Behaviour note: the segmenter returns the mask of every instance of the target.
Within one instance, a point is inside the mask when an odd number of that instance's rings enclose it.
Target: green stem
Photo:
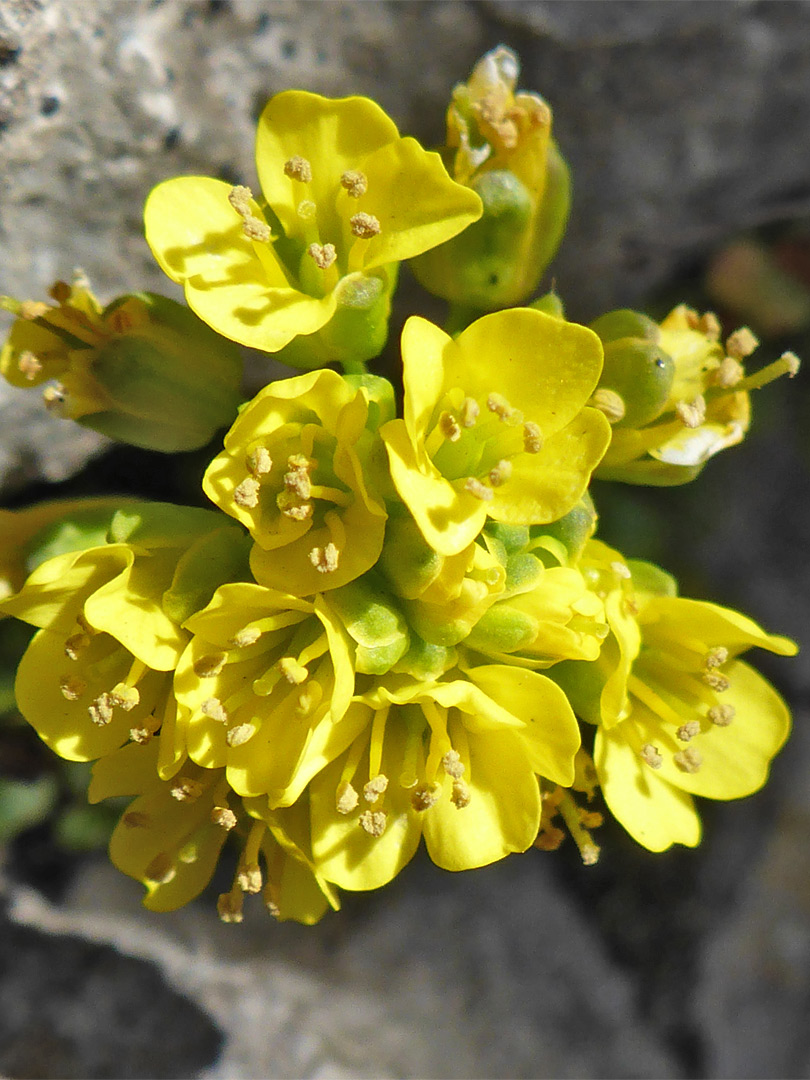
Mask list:
[[[361,360],[347,358],[340,361],[344,370],[344,374],[356,374],[363,375],[367,374],[367,367],[365,362]]]

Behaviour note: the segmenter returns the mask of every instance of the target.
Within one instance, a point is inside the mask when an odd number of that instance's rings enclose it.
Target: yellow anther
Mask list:
[[[461,423],[464,428],[472,428],[475,424],[480,414],[480,408],[477,401],[473,398],[468,396],[464,400],[460,412],[460,417]]]
[[[325,270],[329,268],[337,259],[337,253],[334,245],[330,243],[323,245],[316,243],[311,243],[306,251],[320,269]]]
[[[415,788],[411,795],[411,801],[413,806],[416,811],[421,812],[428,810],[438,802],[441,794],[441,787],[437,784],[423,784]]]
[[[369,803],[375,803],[380,796],[384,794],[388,787],[389,780],[384,774],[379,774],[364,785],[363,792],[365,800]]]
[[[641,747],[640,755],[643,761],[650,767],[657,770],[663,765],[663,758],[658,749],[658,748],[648,743]]]
[[[231,728],[226,735],[226,741],[230,747],[234,748],[243,745],[251,739],[257,730],[254,724],[250,723],[244,723]]]
[[[309,674],[308,669],[291,656],[281,658],[278,662],[278,666],[284,677],[290,683],[294,685],[299,685],[306,681]]]
[[[294,502],[294,496],[288,492],[283,492],[276,499],[277,505],[283,515],[297,521],[304,521],[310,518],[313,513],[313,507],[310,502],[298,503]]]
[[[151,816],[143,812],[135,811],[128,811],[123,815],[122,820],[123,824],[130,828],[146,828],[150,826],[152,822]]]
[[[154,732],[148,728],[144,727],[138,727],[130,729],[129,736],[131,741],[140,745],[144,745],[150,742],[154,736]]]
[[[684,742],[688,742],[699,734],[701,730],[700,722],[693,720],[679,727],[677,731],[677,735],[678,739]]]
[[[176,869],[172,864],[171,858],[167,853],[163,852],[153,858],[144,871],[144,876],[149,880],[158,884],[168,884],[176,875]]]
[[[498,416],[503,421],[509,421],[514,415],[515,411],[504,396],[496,393],[489,393],[487,400],[487,408]]]
[[[457,751],[451,749],[445,753],[442,759],[442,766],[446,774],[456,779],[460,779],[465,772],[465,768]]]
[[[20,354],[17,364],[18,369],[27,381],[34,381],[41,372],[43,365],[36,355],[31,351],[25,350]]]
[[[90,636],[84,633],[80,633],[71,636],[66,640],[64,648],[65,653],[68,658],[75,661],[79,659],[80,654],[86,649],[90,642]]]
[[[219,826],[227,831],[229,831],[237,825],[237,818],[234,812],[229,808],[215,806],[211,812],[211,819],[212,823]]]
[[[108,693],[103,693],[88,707],[88,711],[91,721],[98,726],[105,726],[110,723],[113,717],[113,703]]]
[[[310,498],[312,487],[309,468],[297,464],[284,474],[283,478],[285,489],[290,492],[303,501]],[[288,460],[288,466],[293,459],[293,458]]]
[[[698,772],[703,761],[702,756],[696,748],[690,746],[683,750],[675,754],[673,759],[675,764],[681,771],[689,774],[693,774]]]
[[[794,353],[789,351],[782,354],[780,358],[781,362],[785,364],[787,373],[789,378],[794,378],[800,369],[801,363],[800,358]]]
[[[702,395],[699,395],[690,403],[683,401],[678,402],[675,407],[675,412],[683,424],[688,428],[693,429],[698,427],[705,422],[706,416],[706,402]]]
[[[256,217],[253,213],[249,202],[253,197],[251,189],[243,185],[237,185],[229,191],[228,199],[233,208],[243,218],[243,232],[248,238],[267,243],[271,238],[271,231],[265,222]]]
[[[317,205],[311,200],[305,199],[298,203],[296,210],[298,217],[304,222],[310,222],[316,217],[317,211]]]
[[[239,887],[244,893],[255,894],[261,891],[263,884],[262,874],[259,865],[254,863],[243,867],[238,871],[236,880]]]
[[[379,220],[373,215],[361,212],[350,217],[351,232],[360,239],[369,239],[381,233],[381,228]]]
[[[741,381],[744,376],[744,370],[740,362],[736,359],[730,356],[726,356],[721,362],[719,366],[711,373],[711,381],[722,389],[729,389],[734,387]]]
[[[729,660],[729,653],[728,649],[722,646],[718,646],[709,650],[704,659],[705,667],[709,669],[720,667]]]
[[[223,669],[227,659],[227,654],[222,653],[207,654],[195,660],[192,666],[194,673],[200,678],[207,678],[217,676]]]
[[[463,489],[474,497],[482,501],[491,501],[494,496],[493,490],[474,477],[468,477],[465,482]]]
[[[355,170],[347,170],[342,175],[340,181],[341,185],[347,192],[350,197],[355,198],[359,198],[366,193],[368,185],[367,177],[362,172]]]
[[[707,716],[712,724],[723,727],[730,725],[736,714],[734,706],[727,704],[720,704],[712,707],[707,711]]]
[[[181,802],[194,802],[199,798],[203,791],[203,786],[197,781],[191,778],[182,776],[176,778],[170,790],[172,797]]]
[[[387,817],[384,811],[365,810],[359,817],[359,823],[366,833],[371,836],[376,838],[380,836],[384,833],[387,823]]]
[[[489,473],[489,480],[492,487],[497,487],[501,486],[511,478],[512,472],[512,462],[506,459],[502,459],[498,463]]]
[[[698,318],[695,327],[708,338],[712,340],[718,340],[721,332],[721,325],[719,320],[713,312],[707,312]]]
[[[215,697],[210,697],[202,702],[200,709],[201,713],[208,718],[212,719],[223,724],[228,723],[229,717],[227,712],[219,698]]]
[[[230,640],[230,644],[237,648],[243,648],[248,647],[256,643],[262,637],[262,631],[255,627],[246,626],[235,634]]]
[[[252,189],[244,185],[235,185],[228,194],[228,199],[231,205],[238,214],[244,218],[252,213],[250,205],[250,201],[253,197]]]
[[[48,411],[64,418],[67,414],[66,403],[67,405],[67,396],[65,388],[62,384],[58,383],[52,386],[45,387],[42,395],[45,406]]]
[[[523,432],[524,438],[523,440],[525,452],[535,454],[541,451],[543,444],[543,439],[541,429],[536,423],[530,421],[523,424]]]
[[[728,690],[730,683],[729,678],[715,670],[708,670],[702,673],[702,681],[718,693]]]
[[[260,484],[258,480],[253,477],[247,477],[234,489],[234,501],[237,506],[248,509],[252,509],[258,506],[259,500]]]
[[[441,413],[438,421],[438,425],[444,438],[451,442],[457,442],[461,436],[461,428],[458,422],[449,412],[446,411]]]
[[[312,179],[312,171],[310,162],[305,158],[299,155],[295,155],[285,162],[283,169],[286,176],[291,179],[294,179],[302,183],[309,183]]]
[[[625,417],[626,409],[624,401],[618,393],[608,388],[600,387],[592,394],[588,404],[602,412],[611,424],[617,423]]]
[[[359,796],[356,790],[351,783],[345,781],[338,785],[336,792],[336,809],[339,814],[346,815],[352,812],[357,806],[359,802]]]
[[[250,215],[245,218],[243,222],[243,234],[249,239],[265,243],[270,241],[272,237],[271,230],[267,224],[254,216]]]
[[[726,351],[729,357],[739,361],[744,359],[753,353],[759,345],[759,341],[748,327],[741,327],[730,335],[726,342]]]
[[[588,866],[597,864],[600,856],[600,847],[596,844],[591,842],[583,844],[580,848],[580,854],[584,865]]]
[[[60,678],[60,689],[63,696],[69,701],[76,701],[87,691],[87,683],[83,680],[74,676],[66,675]]]
[[[625,580],[631,580],[631,572],[625,563],[624,563],[617,560],[610,563],[610,567],[614,574],[618,577]]]
[[[468,786],[463,779],[459,778],[453,780],[452,788],[451,801],[457,809],[462,809],[469,805],[471,800],[471,794]]]
[[[242,899],[242,892],[229,892],[219,896],[217,902],[217,909],[220,920],[226,923],[232,923],[237,924],[243,922]]]
[[[126,712],[130,711],[140,703],[140,694],[136,687],[128,685],[124,683],[118,683],[110,693],[110,698],[113,705],[120,708]]]
[[[325,573],[335,572],[338,568],[340,552],[333,542],[329,542],[323,548],[319,547],[313,547],[309,553],[309,560],[318,572]]]
[[[249,472],[257,479],[267,474],[272,470],[273,462],[271,456],[266,448],[260,446],[251,451],[247,456],[246,463]]]

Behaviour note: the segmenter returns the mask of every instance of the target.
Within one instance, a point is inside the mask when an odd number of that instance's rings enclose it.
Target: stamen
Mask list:
[[[304,682],[308,677],[309,673],[307,668],[299,664],[295,658],[289,656],[281,658],[278,662],[278,667],[288,682],[294,685],[299,685]]]
[[[170,790],[172,797],[181,802],[194,802],[199,798],[203,791],[203,787],[201,783],[188,777],[181,776],[175,780]]]
[[[455,779],[460,779],[465,772],[465,768],[457,751],[452,749],[445,753],[442,759],[442,766],[446,774]]]
[[[227,658],[227,653],[216,653],[214,654],[207,654],[194,661],[192,667],[195,674],[200,678],[209,678],[218,675],[224,668]]]
[[[267,474],[272,470],[273,462],[271,456],[266,448],[260,446],[251,451],[247,456],[246,464],[248,469],[256,479]]]
[[[313,513],[313,504],[306,502],[299,504],[291,501],[292,497],[289,492],[284,492],[277,497],[277,504],[283,515],[297,521],[304,521],[310,518]]]
[[[701,731],[701,727],[699,721],[693,720],[679,727],[677,731],[677,736],[679,740],[687,742],[698,735]]]
[[[730,356],[726,356],[717,368],[712,372],[711,381],[722,389],[729,389],[739,384],[744,376],[744,369],[738,360]]]
[[[113,704],[110,695],[105,692],[100,695],[88,708],[88,712],[93,723],[99,726],[105,726],[110,723],[113,717]]]
[[[693,774],[698,772],[703,761],[702,756],[696,748],[690,746],[683,750],[675,754],[673,759],[677,767],[682,771],[689,774]]]
[[[310,682],[302,692],[298,695],[298,703],[295,709],[296,715],[300,717],[305,717],[310,715],[320,703],[323,697],[323,691],[321,685],[316,682]]]
[[[506,459],[502,459],[498,463],[489,473],[490,484],[494,487],[500,487],[511,478],[512,472],[512,462]]]
[[[315,202],[305,199],[298,204],[296,212],[299,218],[304,222],[309,222],[313,220],[317,213],[317,208]]]
[[[695,429],[705,422],[706,416],[706,402],[702,395],[698,395],[693,402],[689,403],[682,401],[678,402],[675,407],[675,412],[686,428]]]
[[[149,864],[144,872],[146,878],[158,884],[168,884],[176,875],[176,870],[172,863],[170,856],[166,852],[158,854]]]
[[[243,220],[243,234],[249,239],[265,243],[270,241],[272,236],[271,230],[267,224],[254,216],[250,215]]]
[[[734,706],[727,704],[719,704],[710,708],[707,713],[708,718],[712,724],[722,727],[728,726],[733,720],[736,714]]]
[[[43,366],[41,362],[33,352],[26,350],[20,354],[17,364],[18,369],[27,381],[34,381],[41,372]]]
[[[474,477],[468,477],[465,482],[464,489],[474,497],[482,501],[491,501],[494,496],[493,490]]]
[[[458,778],[453,781],[451,797],[451,800],[457,809],[462,809],[469,805],[471,800],[471,794],[468,786],[463,779]]]
[[[473,398],[468,396],[464,400],[460,412],[461,423],[464,428],[472,428],[475,424],[480,414],[480,408],[477,401]]]
[[[759,345],[759,341],[748,327],[741,327],[730,335],[726,342],[726,351],[729,357],[739,361],[744,359],[753,353]]]
[[[411,795],[411,801],[414,808],[417,812],[422,812],[428,810],[438,802],[441,794],[441,787],[437,784],[423,784],[414,789]]]
[[[248,509],[256,508],[259,502],[260,482],[253,477],[247,477],[234,489],[234,501],[237,506]]]
[[[354,235],[362,239],[368,239],[380,234],[381,228],[379,220],[373,215],[361,211],[350,218],[351,231]]]
[[[310,498],[312,487],[310,472],[313,466],[309,460],[300,455],[291,455],[287,462],[289,471],[284,474],[283,481],[286,490],[291,492],[303,501]]]
[[[140,727],[130,729],[129,736],[131,741],[140,745],[144,745],[150,742],[154,735],[154,732],[148,728],[144,727]]]
[[[237,882],[239,886],[244,893],[253,894],[260,892],[263,886],[263,880],[261,870],[258,864],[254,863],[244,866],[237,874]]]
[[[704,662],[707,669],[719,667],[727,661],[729,657],[728,649],[722,646],[718,646],[710,649],[705,657]]]
[[[540,427],[535,422],[525,422],[523,427],[524,437],[524,451],[528,453],[535,454],[541,451],[543,443],[542,433]]]
[[[212,823],[219,826],[227,831],[229,831],[237,825],[237,818],[234,812],[230,808],[215,806],[211,812],[211,819]]]
[[[296,180],[302,183],[309,183],[312,179],[312,171],[310,162],[305,158],[299,155],[295,155],[285,162],[283,169],[285,174],[288,178]]]
[[[648,743],[641,747],[640,755],[643,761],[649,766],[654,769],[660,769],[663,763],[663,758],[657,747]]]
[[[90,643],[90,636],[84,633],[78,633],[68,638],[65,643],[64,650],[67,657],[72,660],[77,661],[82,653]]]
[[[461,436],[461,428],[458,422],[450,413],[445,411],[439,417],[438,425],[444,438],[451,442],[457,442]]]
[[[122,816],[123,824],[130,828],[146,828],[150,826],[152,821],[151,816],[145,813],[136,811],[129,811]]]
[[[62,384],[58,383],[53,386],[46,387],[43,391],[43,401],[47,410],[64,419],[67,415],[67,411],[66,407],[67,397],[66,390]]]
[[[83,680],[74,676],[65,675],[60,678],[60,689],[63,696],[69,701],[76,701],[87,691],[87,683]]]
[[[789,351],[782,354],[780,361],[785,364],[787,374],[789,378],[794,378],[800,370],[801,362],[797,355]]]
[[[620,578],[626,580],[630,580],[632,575],[630,570],[624,562],[614,561],[610,563],[611,570]]]
[[[379,774],[365,784],[363,791],[365,800],[370,803],[375,803],[381,795],[383,795],[387,789],[389,781],[387,777],[383,774]]]
[[[309,553],[309,557],[310,561],[317,571],[324,573],[334,572],[338,569],[340,553],[334,543],[330,542],[324,547],[314,547]]]
[[[384,811],[365,810],[359,817],[359,823],[366,833],[375,838],[377,838],[384,833],[387,823],[387,817]]]
[[[319,268],[323,270],[327,269],[336,261],[337,257],[335,246],[330,243],[323,245],[313,243],[308,246],[307,253]]]
[[[626,413],[626,407],[624,401],[618,393],[608,388],[600,387],[592,394],[588,404],[603,413],[611,424],[617,423],[623,419]]]
[[[228,194],[228,200],[233,208],[243,218],[251,214],[250,201],[253,197],[252,189],[244,185],[235,185]]]
[[[347,192],[350,197],[355,198],[359,198],[366,193],[368,185],[367,177],[362,172],[355,170],[348,170],[342,174],[340,181],[341,185]]]
[[[127,685],[126,683],[118,683],[110,693],[110,698],[113,705],[119,707],[126,712],[130,711],[140,703],[140,694],[136,687]]]
[[[231,728],[226,735],[226,741],[230,747],[234,748],[243,745],[253,737],[257,729],[255,725],[251,723],[244,723]]]
[[[712,340],[718,340],[720,336],[721,328],[720,322],[716,315],[712,312],[707,312],[697,319],[696,328],[708,338]]]
[[[233,923],[237,924],[243,922],[243,895],[241,890],[232,890],[231,892],[219,895],[217,902],[217,908],[219,919],[225,923]]]
[[[709,670],[702,673],[702,681],[718,693],[728,690],[730,683],[729,678],[716,671]]]
[[[271,231],[265,222],[256,217],[253,213],[249,202],[253,197],[251,189],[243,185],[237,185],[229,191],[228,199],[233,208],[243,218],[243,232],[248,238],[262,242],[268,242],[272,237]]]
[[[206,717],[225,724],[229,722],[229,715],[219,698],[215,697],[211,697],[202,702],[200,709],[201,713]]]
[[[349,781],[344,781],[338,785],[336,792],[336,809],[339,814],[346,815],[352,812],[357,806],[359,802],[359,797],[357,791]]]
[[[262,631],[255,627],[246,626],[235,634],[230,642],[235,648],[243,648],[248,647],[256,643],[262,637]]]
[[[512,420],[516,413],[504,396],[497,393],[489,393],[487,400],[487,408],[494,413],[504,422],[508,422]]]

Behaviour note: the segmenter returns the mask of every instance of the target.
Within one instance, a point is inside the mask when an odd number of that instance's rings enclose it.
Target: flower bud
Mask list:
[[[50,291],[57,305],[22,303],[4,297],[2,306],[18,315],[0,358],[0,371],[11,384],[25,388],[44,386],[43,395],[47,407],[61,418],[72,419],[117,441],[164,452],[190,451],[206,445],[218,429],[233,421],[240,400],[241,358],[238,349],[202,323],[188,308],[168,298],[145,293],[122,295],[102,310],[83,280],[71,286],[60,282]]]
[[[521,303],[535,290],[563,235],[570,203],[570,184],[567,166],[551,137],[551,112],[545,101],[536,94],[515,91],[519,68],[518,58],[511,50],[501,45],[481,58],[467,83],[455,87],[447,117],[447,142],[444,154],[455,180],[468,186],[482,198],[483,216],[454,238],[411,262],[416,276],[428,290],[454,303],[481,310],[492,310]]]

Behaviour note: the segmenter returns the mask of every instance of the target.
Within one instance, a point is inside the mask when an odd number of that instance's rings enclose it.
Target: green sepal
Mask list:
[[[207,606],[219,586],[228,582],[250,581],[249,555],[252,544],[251,538],[238,526],[225,526],[200,537],[180,558],[170,588],[163,594],[162,605],[165,614],[179,625],[183,625],[187,619]]]

